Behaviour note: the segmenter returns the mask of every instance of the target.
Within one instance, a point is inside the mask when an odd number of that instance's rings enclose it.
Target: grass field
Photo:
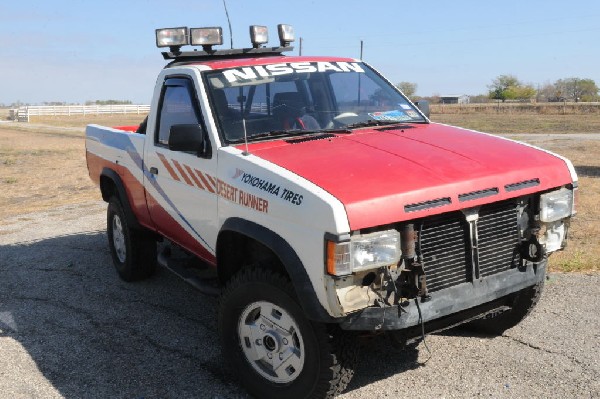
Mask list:
[[[491,114],[484,113],[480,114],[431,114],[431,121],[458,126],[485,132],[505,134],[516,133],[600,133],[600,114],[562,115],[526,114],[519,113],[515,114]]]
[[[86,168],[84,134],[84,126],[89,123],[111,126],[138,124],[144,117],[140,115],[118,115],[116,116],[52,117],[33,119],[31,123],[0,124],[0,218],[0,225],[5,218],[62,205],[78,203],[100,199],[99,190],[91,183]],[[570,243],[566,250],[551,257],[551,269],[557,271],[598,271],[600,262],[600,205],[597,201],[600,196],[600,140],[590,140],[580,138],[571,140],[548,139],[536,144],[570,158],[573,162],[580,177],[578,213],[571,226]],[[431,120],[493,133],[585,133],[600,133],[600,115],[530,115],[458,114],[433,114]]]

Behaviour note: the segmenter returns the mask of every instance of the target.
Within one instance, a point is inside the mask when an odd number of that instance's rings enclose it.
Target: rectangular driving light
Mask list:
[[[251,41],[254,48],[259,48],[259,46],[268,42],[268,28],[265,26],[255,25],[250,26],[250,31]]]
[[[278,27],[278,33],[281,47],[285,47],[287,46],[291,43],[295,41],[294,29],[291,25],[283,24],[279,24]]]
[[[206,27],[204,28],[190,28],[190,35],[191,45],[196,46],[203,46],[223,45],[223,36],[221,27]]]
[[[189,45],[188,27],[179,27],[177,28],[172,28],[156,29],[156,43],[157,47],[180,47],[184,45]]]
[[[337,242],[329,240],[326,241],[326,269],[329,274],[339,276],[347,275],[357,272],[396,264],[400,261],[401,253],[401,238],[398,231],[393,229],[384,231],[352,236],[349,241]]]
[[[565,188],[540,195],[540,221],[545,222],[552,222],[566,218],[571,216],[573,211],[573,191],[566,188]]]

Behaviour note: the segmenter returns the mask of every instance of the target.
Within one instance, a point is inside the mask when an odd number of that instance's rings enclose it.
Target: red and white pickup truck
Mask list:
[[[108,128],[90,124],[85,132],[89,175],[97,183],[108,206],[107,230],[112,257],[119,275],[128,281],[149,277],[159,261],[204,292],[220,295],[219,326],[223,352],[248,391],[261,398],[332,397],[342,391],[352,376],[356,353],[353,331],[387,332],[410,339],[460,323],[497,334],[521,321],[537,302],[545,278],[548,254],[564,248],[578,180],[571,162],[556,154],[496,136],[430,122],[427,115],[370,66],[358,59],[281,55],[293,40],[291,27],[279,25],[280,47],[263,47],[267,28],[252,26],[252,49],[213,50],[222,40],[221,28],[157,30],[157,46],[170,48],[162,55],[171,61],[158,76],[149,116],[139,127]],[[180,51],[187,44],[204,46],[202,51]],[[181,252],[197,261],[183,260]]]

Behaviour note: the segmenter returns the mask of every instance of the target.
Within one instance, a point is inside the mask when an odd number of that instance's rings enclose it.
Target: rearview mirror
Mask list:
[[[428,119],[430,116],[430,110],[429,101],[425,100],[421,100],[414,102],[414,103]]]
[[[191,152],[204,157],[210,157],[207,140],[205,140],[204,131],[200,125],[196,124],[182,124],[171,126],[168,145],[170,150],[177,151]]]

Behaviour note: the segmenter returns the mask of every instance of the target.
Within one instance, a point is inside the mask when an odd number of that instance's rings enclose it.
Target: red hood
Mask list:
[[[377,129],[358,130],[349,135],[338,135],[333,138],[292,143],[281,140],[250,145],[251,153],[285,168],[307,179],[332,194],[344,204],[352,230],[381,225],[475,206],[544,190],[571,183],[571,176],[564,161],[548,153],[496,137],[438,124],[412,125],[393,130]]]

